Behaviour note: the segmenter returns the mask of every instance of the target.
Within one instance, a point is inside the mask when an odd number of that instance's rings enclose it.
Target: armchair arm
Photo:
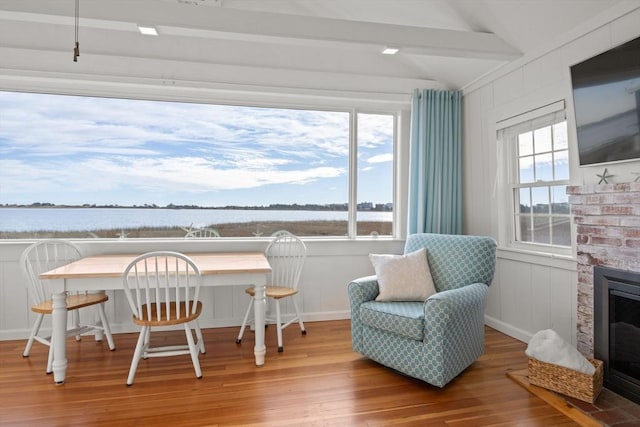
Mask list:
[[[348,284],[348,293],[352,309],[354,305],[359,305],[364,302],[374,300],[377,296],[379,292],[378,284],[376,276],[368,276],[360,278],[354,280]]]
[[[351,315],[352,346],[355,351],[361,352],[362,342],[362,329],[359,314],[360,305],[365,302],[374,300],[379,292],[378,284],[376,276],[368,276],[356,279],[349,283],[347,288],[350,303]]]
[[[437,360],[436,364],[443,367],[441,379],[444,385],[463,370],[484,352],[484,315],[488,290],[488,285],[481,283],[476,283],[465,286],[437,293],[428,298],[424,304],[425,321],[424,342],[429,355]]]

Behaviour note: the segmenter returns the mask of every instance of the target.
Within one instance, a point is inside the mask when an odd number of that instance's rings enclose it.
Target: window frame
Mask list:
[[[496,127],[496,139],[498,146],[500,174],[502,183],[501,200],[499,215],[500,229],[499,233],[501,245],[509,249],[553,255],[571,256],[572,252],[574,231],[571,225],[571,213],[563,214],[554,214],[551,209],[552,198],[549,199],[549,211],[544,214],[534,214],[532,203],[530,216],[532,221],[538,216],[549,219],[551,224],[553,218],[569,218],[569,225],[570,241],[568,246],[530,241],[518,240],[521,216],[516,204],[519,200],[519,193],[521,189],[546,188],[551,194],[554,187],[570,185],[570,175],[565,179],[520,183],[520,159],[518,145],[518,135],[564,122],[568,125],[565,102],[561,100],[497,122]],[[571,154],[567,131],[567,170],[570,174],[570,166]],[[552,146],[551,151],[544,153],[556,153]]]
[[[399,192],[400,179],[398,174],[400,158],[400,134],[399,123],[404,109],[398,101],[394,100],[375,102],[373,107],[365,100],[354,98],[337,99],[315,95],[281,94],[257,92],[252,95],[245,92],[231,94],[227,91],[214,90],[206,88],[202,91],[196,91],[192,88],[167,88],[148,85],[136,85],[90,82],[76,86],[71,82],[54,82],[52,88],[47,84],[34,87],[21,85],[13,86],[0,85],[0,91],[57,95],[82,96],[102,98],[123,99],[170,102],[179,102],[247,107],[338,112],[349,113],[349,157],[347,235],[325,236],[304,236],[305,239],[336,239],[343,240],[399,239],[402,234]],[[375,114],[392,116],[393,124],[393,178],[391,201],[393,205],[391,235],[370,236],[357,234],[357,191],[358,159],[357,118],[358,114]],[[231,240],[253,240],[257,238],[248,236],[228,236]],[[160,236],[157,240],[167,238]]]
[[[398,131],[399,113],[393,114],[379,112],[363,109],[353,109],[350,118],[350,155],[349,164],[350,168],[349,185],[349,208],[348,237],[355,239],[377,239],[378,237],[385,238],[397,238],[399,233],[399,225],[397,209],[399,205],[397,198],[398,178],[398,160],[399,162]],[[360,141],[358,137],[358,131],[360,127],[359,120],[359,115],[388,115],[392,116],[393,139],[392,144],[393,163],[391,168],[392,188],[392,210],[391,235],[381,234],[372,235],[358,234],[358,206],[360,202],[358,195],[358,179],[360,175],[358,162],[359,154]],[[350,215],[354,215],[353,220]]]

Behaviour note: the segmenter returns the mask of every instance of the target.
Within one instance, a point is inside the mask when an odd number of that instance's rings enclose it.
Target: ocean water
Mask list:
[[[0,231],[9,232],[52,231],[73,231],[116,230],[124,228],[157,227],[191,227],[195,228],[227,223],[236,223],[260,221],[293,221],[348,220],[347,212],[343,211],[241,210],[206,209],[153,209],[131,208],[0,208]],[[392,212],[357,212],[358,221],[392,222]]]

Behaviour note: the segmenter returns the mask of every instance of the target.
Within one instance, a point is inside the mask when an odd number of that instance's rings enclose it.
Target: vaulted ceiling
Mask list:
[[[100,76],[107,79],[160,79],[164,81],[203,82],[219,85],[241,85],[363,91],[377,90],[390,93],[406,93],[414,87],[460,88],[513,60],[552,45],[567,33],[588,25],[596,16],[620,5],[624,0],[79,0],[79,36],[81,56],[73,63],[75,0],[0,0],[0,74],[56,73],[62,76]],[[138,25],[156,27],[159,36],[145,36],[138,32]],[[384,46],[399,48],[396,55],[381,55]]]

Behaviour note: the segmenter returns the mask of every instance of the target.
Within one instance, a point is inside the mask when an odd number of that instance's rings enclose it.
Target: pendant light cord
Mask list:
[[[77,59],[79,55],[80,57],[79,46],[79,0],[75,0],[75,41],[73,61],[77,63]]]

